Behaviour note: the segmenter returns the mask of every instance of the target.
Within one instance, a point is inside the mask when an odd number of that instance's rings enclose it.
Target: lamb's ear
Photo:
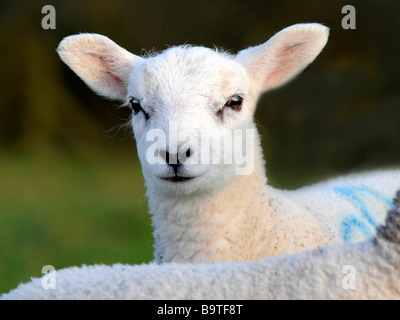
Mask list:
[[[107,37],[97,34],[80,34],[67,37],[59,44],[57,51],[63,61],[92,89],[97,93],[108,98],[122,100],[126,99],[128,79],[130,74],[135,66],[144,59],[131,53],[119,46]]]
[[[256,91],[255,94],[259,94],[269,89],[277,87],[292,79],[317,57],[327,42],[329,32],[328,28],[320,24],[314,23],[308,24],[297,24],[284,29],[275,35],[265,43],[258,46],[248,48],[239,52],[236,58],[245,68]]]

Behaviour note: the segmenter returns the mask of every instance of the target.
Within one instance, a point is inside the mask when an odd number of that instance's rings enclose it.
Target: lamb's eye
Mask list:
[[[226,102],[225,107],[229,107],[233,109],[235,111],[240,111],[242,107],[243,99],[242,97],[238,95],[234,95]]]
[[[135,115],[141,111],[143,110],[138,99],[134,98],[131,98],[129,102],[132,109]]]
[[[140,104],[140,101],[138,99],[133,97],[134,98],[131,98],[129,102],[132,110],[134,114],[135,115],[139,113],[139,112],[143,112],[145,116],[146,120],[150,117],[149,116],[147,112],[145,112]]]

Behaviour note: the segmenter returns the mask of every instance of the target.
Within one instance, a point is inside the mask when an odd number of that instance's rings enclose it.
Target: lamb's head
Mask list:
[[[83,34],[67,37],[60,44],[58,51],[63,61],[87,83],[97,93],[106,97],[119,100],[132,108],[132,125],[147,186],[169,194],[190,194],[194,192],[211,192],[226,185],[238,174],[250,174],[253,164],[257,136],[252,118],[259,95],[269,89],[274,88],[290,80],[315,59],[327,41],[328,28],[318,24],[299,24],[282,30],[264,44],[244,50],[235,55],[202,47],[186,46],[172,47],[156,55],[141,57],[130,53],[106,37],[95,34]]]

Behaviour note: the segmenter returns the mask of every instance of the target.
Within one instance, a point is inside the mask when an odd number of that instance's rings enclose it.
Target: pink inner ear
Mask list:
[[[124,93],[124,84],[123,80],[112,72],[110,65],[111,63],[105,59],[101,56],[94,54],[89,55],[93,58],[90,60],[93,64],[93,68],[96,69],[95,73],[101,82],[105,85],[112,91],[119,94],[119,95]]]
[[[303,46],[306,42],[298,42],[279,48],[273,58],[266,63],[271,64],[270,71],[265,83],[265,87],[272,87],[277,86],[287,81],[292,78],[292,76],[296,75],[299,70],[299,65],[303,65],[301,64],[302,56],[299,47]]]
[[[119,87],[123,87],[124,85],[123,81],[118,77],[112,73],[108,71],[105,73],[107,73],[107,77],[112,84],[113,82],[112,86],[115,87],[115,85]]]

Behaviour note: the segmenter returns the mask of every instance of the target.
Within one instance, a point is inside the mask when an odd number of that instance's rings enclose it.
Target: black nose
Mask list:
[[[159,151],[160,156],[165,160],[167,164],[171,166],[174,170],[176,173],[177,168],[184,164],[188,158],[192,155],[192,152],[190,148],[186,148],[188,149],[182,150],[176,154],[172,154],[168,151],[164,150]]]

